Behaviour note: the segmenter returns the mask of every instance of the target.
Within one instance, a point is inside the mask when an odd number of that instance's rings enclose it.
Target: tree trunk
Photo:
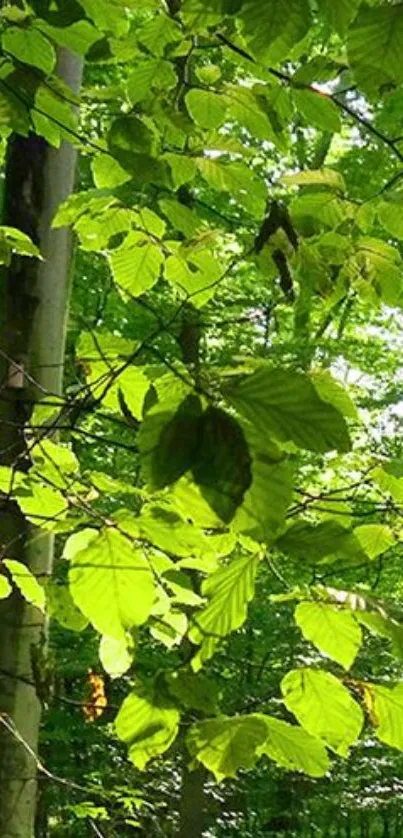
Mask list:
[[[4,223],[27,233],[40,248],[44,261],[22,257],[14,258],[1,279],[0,381],[0,463],[26,470],[29,465],[23,429],[33,402],[45,393],[61,394],[69,287],[71,242],[68,229],[51,230],[51,221],[59,204],[67,198],[74,185],[76,151],[65,141],[59,149],[50,148],[43,139],[32,134],[26,138],[17,136],[10,139],[6,164]],[[36,758],[41,709],[38,681],[33,662],[43,650],[47,623],[38,610],[26,604],[17,593],[0,602],[0,711],[4,716],[0,731],[0,838],[29,838],[33,837],[37,791],[37,770]],[[39,578],[50,573],[53,559],[53,537],[41,534],[28,524],[15,504],[4,497],[0,511],[0,557],[12,556],[25,563]],[[82,60],[61,49],[58,58],[58,74],[77,93],[81,83]],[[4,726],[10,720],[14,734]]]
[[[204,785],[206,777],[206,771],[202,765],[191,772],[185,763],[183,767],[180,806],[180,824],[178,834],[178,838],[199,838],[203,835],[205,823],[205,798]],[[187,754],[185,759],[190,760]]]

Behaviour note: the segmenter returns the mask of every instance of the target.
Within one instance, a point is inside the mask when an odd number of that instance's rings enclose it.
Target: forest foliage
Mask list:
[[[0,597],[7,598],[13,589],[50,616],[55,675],[45,699],[44,751],[52,755],[53,725],[63,726],[62,705],[54,710],[69,678],[69,647],[82,650],[80,679],[72,681],[73,696],[95,728],[115,759],[122,760],[119,739],[136,769],[177,771],[179,755],[191,769],[203,766],[218,783],[265,764],[316,778],[334,776],[361,741],[403,751],[403,617],[400,568],[403,462],[398,433],[401,399],[401,339],[403,291],[403,5],[389,1],[262,0],[34,0],[1,5],[0,126],[3,154],[11,133],[42,136],[55,150],[65,141],[80,150],[78,189],[58,210],[52,225],[73,229],[76,249],[63,398],[47,392],[35,405],[25,430],[31,465],[27,472],[17,463],[0,466],[0,492],[17,503],[36,533],[55,533],[58,557],[52,578],[38,579],[2,549]],[[123,817],[125,793],[111,790],[100,810],[88,770],[88,804],[71,804],[75,817],[109,818],[118,802],[122,829],[149,817],[146,804],[132,794]],[[86,56],[82,95],[76,98],[57,75],[56,58],[59,47]],[[37,246],[22,230],[1,226],[0,255],[4,267],[14,258],[41,259]],[[89,699],[81,696],[89,666]]]

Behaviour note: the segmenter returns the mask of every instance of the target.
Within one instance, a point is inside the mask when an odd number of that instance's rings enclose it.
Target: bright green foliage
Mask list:
[[[302,115],[307,123],[325,131],[339,132],[341,128],[340,116],[337,107],[332,100],[328,98],[325,93],[322,97],[315,92],[310,90],[295,90],[293,93],[293,99],[295,107]]]
[[[385,6],[378,8],[364,8],[360,10],[359,14],[350,31],[348,38],[348,52],[351,65],[355,71],[358,81],[363,88],[371,93],[376,93],[380,86],[392,82],[401,82],[403,78],[403,72],[401,64],[401,52],[403,45],[403,20],[401,3],[393,6]]]
[[[194,121],[203,128],[212,129],[220,127],[225,119],[225,108],[222,99],[218,94],[205,90],[199,90],[195,89],[188,92],[186,96],[186,104],[189,112]]]
[[[202,416],[197,454],[192,467],[192,473],[196,483],[211,507],[225,523],[229,523],[233,517],[251,483],[250,458],[247,444],[242,429],[234,419],[219,408],[209,407]]]
[[[322,452],[336,448],[342,451],[348,450],[350,445],[348,431],[345,421],[338,411],[329,404],[321,400],[309,379],[300,374],[262,367],[242,380],[229,392],[229,397],[234,405],[256,428],[262,438],[270,440],[270,434],[279,442],[292,441],[300,447]]]
[[[320,602],[301,602],[295,610],[295,619],[305,638],[313,643],[321,652],[339,663],[348,670],[354,661],[362,642],[361,630],[352,614],[337,607]]]
[[[240,716],[232,718],[224,717],[200,722],[192,727],[186,739],[187,747],[192,757],[201,763],[213,773],[218,782],[225,777],[233,777],[240,768],[247,769],[252,767],[256,762],[258,750],[263,746],[267,735],[267,730],[264,717],[257,714],[247,716]]]
[[[135,546],[120,533],[113,529],[106,529],[98,534],[94,530],[94,536],[87,547],[78,551],[71,560],[70,574],[70,586],[73,599],[83,613],[101,633],[120,641],[124,636],[125,630],[144,623],[150,614],[155,595],[153,576],[149,563],[142,549]]]
[[[193,766],[204,765],[219,780],[249,768],[220,792],[223,811],[231,793],[230,821],[211,816],[205,834],[260,838],[271,828],[282,834],[325,833],[329,823],[311,812],[320,785],[304,785],[304,807],[296,799],[294,777],[282,796],[282,769],[322,778],[331,767],[326,747],[346,758],[364,726],[361,700],[381,742],[403,750],[400,685],[394,686],[403,652],[399,550],[403,496],[402,451],[397,432],[401,407],[402,215],[401,211],[403,7],[400,3],[309,0],[84,0],[74,3],[32,1],[23,7],[5,4],[1,11],[0,123],[1,153],[11,132],[36,135],[57,150],[65,140],[81,152],[78,189],[55,213],[53,228],[71,227],[77,245],[63,398],[44,393],[24,428],[28,461],[0,464],[1,503],[15,502],[32,527],[57,534],[55,577],[42,587],[26,567],[6,558],[0,580],[0,599],[17,587],[24,598],[49,612],[57,666],[64,667],[60,691],[77,688],[77,703],[88,668],[104,668],[111,713],[120,704],[115,727],[137,769],[164,754],[140,781],[147,802],[133,803],[138,777],[123,761],[107,725],[77,727],[79,740],[92,741],[85,756],[89,790],[105,788],[105,800],[57,809],[54,838],[84,833],[109,816],[106,833],[181,834],[176,810],[180,762],[186,763],[185,736]],[[346,768],[336,759],[324,794],[352,833],[344,811],[358,795],[356,750]],[[85,80],[80,98],[56,77],[56,55],[59,45],[85,57]],[[36,245],[22,230],[0,226],[0,262],[7,267],[15,257],[42,258]],[[392,781],[381,800],[375,783],[362,804],[362,835],[367,815],[396,797]],[[51,742],[69,740],[59,715],[46,744],[57,776],[64,776]],[[273,803],[277,787],[280,807],[298,812],[299,825],[283,822]],[[339,679],[323,669],[322,655],[349,671]],[[402,767],[383,749],[379,760],[396,778]],[[68,668],[73,642],[82,666],[76,679]],[[281,681],[285,707],[301,725],[290,725],[277,695]],[[260,778],[267,801],[255,812]]]
[[[24,599],[42,611],[45,611],[45,593],[43,588],[29,569],[20,562],[12,559],[3,559],[3,563],[9,572],[13,583],[18,588]]]
[[[224,637],[241,626],[246,617],[248,603],[253,598],[255,578],[259,557],[253,554],[233,560],[229,565],[219,570],[204,582],[201,593],[208,598],[208,604],[196,617],[190,633],[190,639],[195,643],[202,644],[201,652],[197,654],[193,662],[194,671],[198,670],[205,659],[210,656],[218,639]]]
[[[402,732],[403,710],[403,685],[399,684],[392,689],[383,686],[372,684],[364,684],[364,698],[371,720],[375,727],[377,735],[380,740],[393,747],[403,750],[403,737]]]
[[[148,688],[130,693],[124,701],[116,719],[116,730],[118,735],[128,746],[130,759],[138,768],[143,769],[150,759],[163,753],[167,750],[177,735],[179,719],[179,711],[168,698],[161,696],[155,683]]]
[[[103,635],[100,642],[99,656],[103,667],[108,674],[113,678],[121,677],[131,666],[133,657],[132,650],[133,644],[129,635],[126,638],[117,640],[116,638]]]
[[[217,697],[217,691],[215,682],[202,674],[196,675],[190,672],[182,671],[177,671],[169,674],[167,681],[167,685],[170,693],[174,699],[180,702],[184,707],[203,712],[205,714],[211,714],[216,713],[218,708]]]
[[[251,486],[245,494],[242,504],[238,509],[233,522],[234,527],[259,541],[270,541],[284,521],[286,511],[291,501],[292,493],[292,468],[287,461],[273,462],[269,456],[261,451],[252,450],[252,462],[251,466],[252,478]]]
[[[12,588],[6,577],[2,575],[0,578],[0,598],[2,599],[7,598],[10,594],[12,590]]]
[[[13,27],[8,27],[2,38],[2,45],[6,53],[27,64],[36,67],[41,70],[46,74],[50,74],[54,67],[56,59],[55,51],[49,40],[39,31],[33,28]]]
[[[322,560],[331,561],[340,558],[344,560],[355,562],[365,560],[367,556],[359,540],[354,532],[346,528],[336,520],[331,519],[317,524],[313,524],[307,521],[301,520],[290,526],[277,542],[278,549],[292,557],[314,563]]]
[[[254,55],[266,63],[276,64],[285,59],[289,53],[307,33],[310,25],[310,15],[309,6],[306,0],[292,0],[288,3],[282,2],[268,5],[264,10],[257,0],[247,0],[242,6],[241,12],[242,30],[249,47]]]
[[[264,746],[259,749],[259,753],[267,755],[284,767],[293,770],[301,771],[312,777],[321,777],[328,771],[329,761],[326,749],[322,742],[302,728],[297,726],[289,724],[281,720],[264,716],[268,732],[268,737]]]
[[[358,704],[354,701],[346,687],[334,676],[329,673],[318,670],[304,668],[289,672],[284,678],[281,685],[284,701],[287,707],[296,717],[301,725],[313,735],[323,739],[327,745],[341,755],[347,756],[350,746],[355,743],[361,731],[363,724],[363,713]]]

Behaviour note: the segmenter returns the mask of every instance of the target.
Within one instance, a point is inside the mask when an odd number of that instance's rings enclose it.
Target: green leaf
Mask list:
[[[75,554],[71,560],[69,575],[71,593],[76,604],[99,632],[117,640],[123,639],[126,630],[144,623],[150,615],[155,596],[154,580],[149,564],[143,552],[117,531],[111,528],[103,530],[85,547]]]
[[[291,502],[293,490],[293,471],[291,465],[287,462],[274,462],[267,454],[251,449],[252,461],[251,469],[252,473],[252,482],[244,497],[242,503],[237,510],[232,525],[236,530],[247,534],[258,541],[271,541],[277,530],[283,525],[286,512]]]
[[[370,524],[360,526],[355,528],[354,533],[366,554],[370,559],[374,559],[386,551],[395,544],[395,538],[392,531],[387,525],[377,524]]]
[[[33,605],[43,612],[45,611],[45,591],[31,571],[25,565],[18,561],[11,559],[3,559],[3,563],[8,570],[11,576],[13,582],[19,590],[25,600]]]
[[[100,39],[100,33],[88,20],[78,20],[67,26],[53,26],[41,20],[37,22],[37,28],[60,46],[64,47],[80,55],[85,55],[91,47],[94,44]]]
[[[144,401],[150,386],[150,382],[140,367],[133,366],[129,366],[120,374],[117,382],[124,399],[125,404],[134,418],[142,420]]]
[[[377,685],[367,682],[364,686],[364,700],[369,712],[370,717],[375,727],[377,736],[380,741],[398,749],[403,751],[403,684],[399,684],[393,688]]]
[[[168,152],[164,156],[170,167],[175,188],[179,188],[183,184],[193,181],[197,173],[197,166],[194,158],[184,155]]]
[[[224,97],[212,91],[196,89],[194,88],[187,93],[185,98],[186,106],[191,117],[196,124],[205,129],[214,129],[221,126],[225,120],[226,112],[226,105]]]
[[[302,520],[291,525],[276,543],[277,549],[287,555],[297,559],[302,559],[314,563],[319,562],[325,558],[345,560],[364,561],[368,558],[355,534],[333,519],[330,519],[317,524]]]
[[[0,599],[4,599],[8,597],[11,593],[12,592],[12,588],[8,580],[4,575],[0,574]]]
[[[200,438],[201,406],[200,399],[193,395],[188,395],[180,404],[175,413],[167,413],[161,410],[159,405],[153,410],[148,413],[140,431],[138,442],[149,481],[154,489],[160,489],[173,483],[193,466]]]
[[[99,154],[94,159],[92,165],[92,169],[95,185],[99,188],[112,188],[120,185],[130,180],[130,176],[119,164],[112,156],[105,154]]]
[[[130,637],[127,636],[119,640],[114,637],[110,637],[103,635],[100,642],[99,655],[101,663],[105,671],[109,674],[112,679],[120,677],[131,667],[133,660],[133,644]]]
[[[360,0],[337,0],[337,3],[332,0],[321,0],[318,9],[319,13],[323,15],[333,29],[343,38],[345,35],[349,25],[355,16],[360,4]]]
[[[192,303],[195,308],[202,308],[215,294],[225,270],[218,259],[208,251],[189,251],[180,249],[177,254],[168,257],[165,262],[164,271],[165,277],[174,287],[178,289],[184,297]]]
[[[385,4],[375,8],[362,7],[354,23],[350,28],[347,43],[349,62],[355,73],[358,81],[365,91],[372,93],[377,91],[382,85],[392,81],[400,84],[403,80],[403,67],[401,59],[403,48],[403,23],[402,4],[390,5]]]
[[[184,516],[179,515],[177,511],[168,505],[149,504],[143,508],[140,516],[135,519],[139,534],[166,553],[181,557],[188,557],[194,555],[202,555],[207,548],[207,541],[201,529],[188,521]]]
[[[334,169],[326,168],[316,170],[308,169],[292,174],[282,175],[281,182],[289,186],[325,186],[330,189],[334,189],[342,193],[346,191],[346,185],[342,174]]]
[[[203,225],[203,221],[198,217],[196,213],[178,201],[170,199],[163,199],[159,201],[159,206],[163,213],[169,220],[173,228],[183,233],[188,238],[192,238],[200,229]]]
[[[209,505],[201,493],[200,488],[191,480],[186,477],[182,477],[172,488],[171,493],[172,502],[176,505],[183,516],[187,517],[199,526],[212,529],[221,527],[222,523],[219,518]]]
[[[130,101],[134,104],[149,98],[154,95],[154,91],[168,90],[175,86],[177,82],[177,77],[172,63],[161,58],[148,58],[141,61],[137,61],[135,68],[129,77],[127,83],[127,90]]]
[[[98,537],[98,530],[87,528],[78,531],[69,536],[64,546],[62,555],[64,559],[69,560],[73,559],[79,552],[87,548],[91,542]]]
[[[399,239],[403,239],[403,204],[401,200],[397,201],[385,201],[387,200],[381,202],[378,206],[377,212],[378,218],[385,230],[393,236]]]
[[[167,674],[166,679],[169,692],[175,699],[185,707],[203,712],[205,714],[215,714],[217,711],[217,684],[210,678],[201,674],[197,675],[191,672],[183,671],[178,670]]]
[[[378,466],[370,473],[373,480],[381,489],[383,491],[391,495],[394,500],[398,503],[403,503],[403,478],[394,473],[393,461],[383,467]]]
[[[248,88],[237,85],[227,85],[225,89],[225,96],[223,97],[227,106],[228,119],[238,122],[247,129],[254,138],[272,142],[283,150],[284,148],[284,139],[281,133],[279,125],[276,125],[275,116],[273,118],[273,125],[267,114],[268,106],[267,100],[262,97],[259,88],[255,94],[254,88]]]
[[[161,617],[157,617],[150,627],[150,632],[153,637],[164,645],[168,650],[173,648],[181,643],[187,631],[188,625],[188,621],[186,615],[179,611],[172,609],[163,614]]]
[[[84,8],[87,17],[91,18],[98,30],[104,31],[107,33],[112,33],[118,37],[126,34],[129,27],[129,24],[126,16],[122,14],[122,4],[114,0],[80,0],[80,5]],[[100,33],[98,33],[98,38],[100,37]]]
[[[306,640],[311,642],[324,654],[337,662],[347,669],[351,667],[362,643],[362,635],[360,627],[354,617],[350,612],[322,602],[301,602],[296,607],[294,617]]]
[[[322,93],[318,91],[304,90],[297,89],[292,92],[293,99],[296,110],[305,119],[308,124],[325,131],[335,133],[340,132],[341,128],[340,115],[339,110],[328,94]]]
[[[153,54],[159,56],[163,55],[167,46],[182,39],[182,33],[178,24],[169,16],[163,13],[159,13],[154,17],[142,26],[138,33],[138,40]]]
[[[200,173],[212,188],[220,192],[227,192],[249,211],[260,218],[264,213],[267,195],[265,183],[254,175],[253,171],[241,162],[225,163],[209,158],[198,158],[197,163]]]
[[[4,51],[14,56],[17,60],[30,65],[39,69],[47,75],[51,73],[54,68],[56,61],[56,53],[50,41],[37,29],[11,26],[7,28],[2,37],[2,46]]]
[[[201,66],[197,67],[195,71],[198,79],[205,85],[211,85],[215,83],[222,76],[221,69],[218,65],[214,64],[206,64]]]
[[[329,760],[324,744],[317,738],[311,735],[304,729],[281,720],[267,716],[263,716],[268,730],[267,740],[263,746],[258,748],[258,756],[265,754],[281,766],[293,771],[301,771],[312,777],[320,777],[325,775],[330,767]]]
[[[56,522],[62,520],[68,507],[68,503],[64,495],[60,492],[42,484],[38,480],[18,476],[15,477],[14,485],[15,487],[13,495],[21,510],[35,525],[45,529],[51,529]]]
[[[212,772],[218,782],[227,777],[234,777],[240,768],[247,770],[253,768],[257,760],[259,747],[263,745],[267,735],[267,730],[264,718],[257,714],[246,716],[237,716],[230,718],[223,716],[215,719],[200,722],[192,726],[186,738],[186,745],[192,757]]]
[[[36,257],[42,259],[39,248],[34,244],[29,236],[16,228],[4,225],[0,225],[0,235],[12,252],[20,255]]]
[[[170,746],[177,736],[180,717],[178,711],[168,696],[162,695],[156,682],[151,688],[138,689],[127,696],[123,702],[117,716],[115,724],[118,737],[129,746],[129,757],[136,767],[142,770],[151,759],[164,753]]]
[[[49,482],[55,488],[65,489],[71,481],[71,477],[79,472],[79,464],[77,458],[71,450],[65,446],[52,442],[52,440],[44,438],[38,440],[32,454],[33,460],[33,467],[30,472],[30,476],[37,475],[39,479],[43,479]]]
[[[111,252],[108,257],[114,279],[121,289],[136,297],[141,295],[155,285],[159,278],[164,259],[161,248],[143,234],[136,231],[131,231],[121,246]]]
[[[154,135],[148,126],[145,121],[134,115],[118,117],[113,123],[108,134],[108,145],[112,153],[116,155],[117,159],[123,164],[124,157],[120,160],[122,153],[127,152],[143,153],[147,154],[152,151],[154,140]]]
[[[68,587],[66,584],[57,584],[57,582],[52,580],[48,580],[46,586],[46,595],[48,612],[51,618],[56,620],[64,628],[70,631],[81,632],[88,624],[87,618],[79,611],[75,605]]]
[[[292,202],[290,209],[291,216],[297,227],[305,225],[307,221],[314,222],[315,228],[322,229],[324,227],[333,228],[339,226],[351,213],[351,208],[347,201],[342,200],[335,192],[327,191],[318,191],[316,192],[307,192],[296,197]]]
[[[35,100],[35,107],[31,112],[31,116],[36,132],[41,135],[52,145],[58,148],[62,140],[64,139],[71,143],[76,139],[75,134],[77,130],[77,121],[75,113],[70,102],[70,88],[67,88],[69,92],[66,94],[64,87],[60,90],[57,86],[53,89],[53,80],[52,86],[48,83],[41,84],[36,91]],[[67,95],[68,101],[64,101]]]
[[[242,428],[236,420],[219,408],[209,407],[203,414],[200,424],[200,434],[195,459],[192,465],[192,474],[203,495],[216,514],[227,524],[231,521],[251,483],[251,464],[248,446]]]
[[[258,556],[252,554],[232,560],[229,565],[222,568],[205,580],[202,586],[202,594],[209,600],[207,605],[194,616],[194,623],[189,634],[190,639],[195,643],[199,644],[209,640],[224,637],[239,628],[246,619],[248,603],[252,600],[254,593],[255,579],[259,560]],[[200,668],[200,660],[197,656],[193,665],[194,669]]]
[[[257,58],[267,64],[276,64],[288,58],[290,53],[305,36],[309,29],[311,21],[310,7],[307,0],[277,0],[262,7],[260,0],[246,0],[242,6],[240,14],[243,32],[248,47]]]
[[[353,420],[357,421],[359,418],[357,409],[349,394],[342,384],[334,378],[328,370],[321,370],[312,372],[311,377],[312,381],[321,399],[331,404],[343,415]],[[330,233],[324,235],[333,235]]]
[[[337,678],[330,673],[306,668],[292,670],[282,679],[281,688],[287,709],[295,715],[299,722],[309,733],[324,740],[328,746],[343,756],[347,756],[350,747],[357,739],[361,731],[364,720],[362,711],[358,704],[354,701],[349,692]]]
[[[333,406],[321,400],[309,378],[303,374],[280,369],[273,369],[263,366],[233,386],[227,395],[238,411],[247,418],[266,439],[273,437],[280,442],[292,441],[300,447],[323,453],[333,449],[347,451],[351,448],[347,426],[343,417]]]

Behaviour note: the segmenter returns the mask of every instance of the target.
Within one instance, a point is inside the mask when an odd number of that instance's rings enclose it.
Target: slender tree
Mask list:
[[[3,270],[1,281],[1,300],[2,322],[0,334],[1,392],[1,415],[0,448],[2,465],[13,464],[17,469],[27,470],[30,444],[24,435],[24,426],[38,397],[55,398],[61,393],[71,255],[71,235],[67,228],[52,230],[52,219],[58,207],[73,189],[77,153],[69,142],[63,141],[59,149],[51,148],[44,139],[31,132],[27,137],[13,136],[9,140],[6,163],[4,223],[28,235],[41,251],[41,260],[23,256],[14,256],[9,267]],[[0,604],[0,710],[4,714],[0,737],[0,833],[3,838],[32,838],[35,815],[37,790],[37,765],[36,758],[46,655],[46,617],[37,609],[25,602],[18,592]],[[16,504],[5,497],[2,503],[0,522],[1,556],[20,560],[38,577],[46,577],[51,571],[53,556],[53,535],[39,532],[26,521]],[[58,57],[58,75],[75,93],[80,88],[82,61],[61,47]]]

